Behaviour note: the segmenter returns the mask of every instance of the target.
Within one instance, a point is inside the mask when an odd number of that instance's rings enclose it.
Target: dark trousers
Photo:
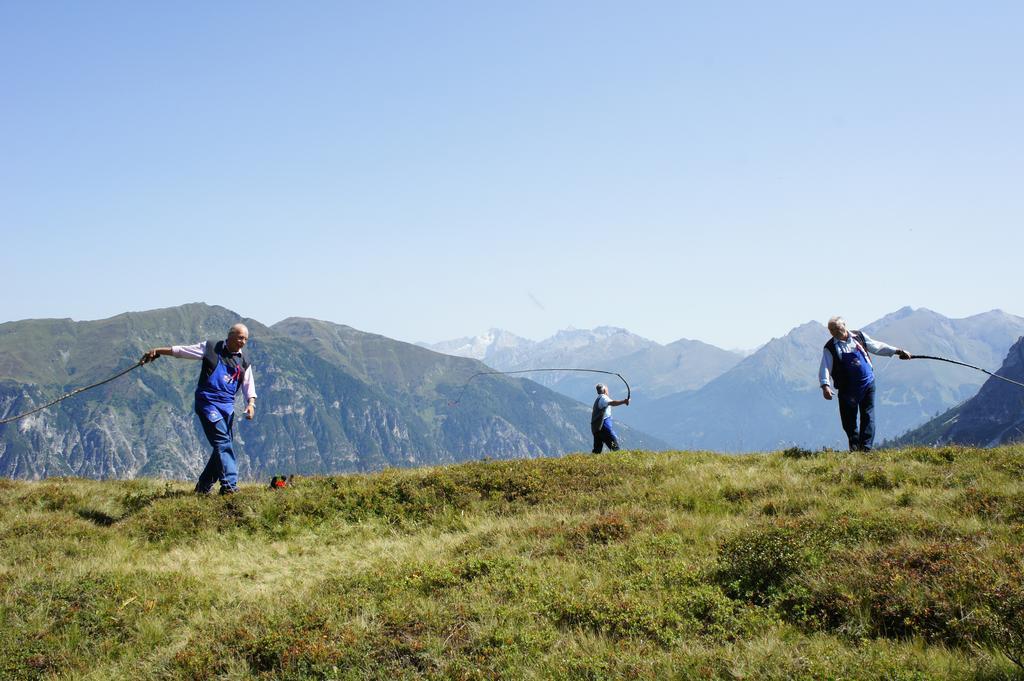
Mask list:
[[[195,491],[201,493],[209,492],[215,482],[219,481],[221,492],[234,491],[237,485],[238,471],[232,445],[233,431],[234,406],[201,405],[197,404],[196,411],[205,434],[212,447],[212,453],[198,480]]]
[[[874,407],[875,385],[872,383],[861,391],[853,390],[839,391],[838,398],[840,415],[843,429],[848,437],[850,451],[868,451],[872,450],[875,429],[874,418]],[[857,421],[858,411],[860,416],[859,430]]]
[[[617,436],[614,430],[610,419],[605,419],[600,429],[594,432],[594,445],[592,453],[597,454],[601,453],[604,445],[608,446],[609,450],[616,451],[620,448]]]

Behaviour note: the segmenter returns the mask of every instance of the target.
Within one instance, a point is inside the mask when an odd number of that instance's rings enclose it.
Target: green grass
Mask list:
[[[621,454],[524,461],[502,461],[357,476],[306,478],[278,492],[252,486],[231,497],[194,497],[186,484],[144,480],[117,483],[58,478],[36,483],[0,481],[0,677],[15,679],[367,679],[827,679],[1024,679],[1024,446],[995,449],[904,449],[865,455],[797,450],[741,458],[693,452]]]

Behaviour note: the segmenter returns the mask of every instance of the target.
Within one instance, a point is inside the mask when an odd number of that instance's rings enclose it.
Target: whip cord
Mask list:
[[[456,400],[449,402],[449,406],[457,405],[461,400],[471,381],[478,376],[491,375],[506,375],[537,372],[554,372],[558,371],[567,372],[583,372],[598,373],[617,376],[624,383],[627,390],[627,395],[626,399],[630,399],[631,393],[630,386],[624,377],[620,374],[616,372],[602,370],[579,368],[544,368],[542,369],[531,369],[512,371],[496,371],[478,372],[470,376],[462,388]]]
[[[946,362],[974,369],[980,371],[993,377],[1018,386],[1024,388],[1024,383],[1019,382],[994,373],[982,368],[955,360],[939,357],[923,355],[912,355],[912,359],[926,359]]]
[[[110,377],[96,383],[73,390],[47,403],[26,412],[13,416],[0,419],[0,425],[15,421],[40,411],[82,392],[86,391],[112,381],[142,365],[145,361],[141,360]]]

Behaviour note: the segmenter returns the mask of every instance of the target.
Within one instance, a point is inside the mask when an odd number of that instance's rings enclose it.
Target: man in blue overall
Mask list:
[[[611,407],[629,404],[629,399],[621,400],[613,400],[609,397],[607,386],[600,383],[595,386],[598,396],[592,408],[591,430],[594,436],[593,454],[598,454],[602,452],[604,444],[608,446],[611,451],[616,451],[620,448],[617,435],[614,430],[611,414]]]
[[[873,369],[868,353],[884,356],[898,355],[902,360],[911,359],[911,355],[903,350],[872,339],[861,331],[848,331],[845,320],[840,317],[834,317],[828,321],[828,328],[832,338],[825,344],[819,371],[819,381],[824,399],[831,400],[833,394],[830,385],[830,377],[838,392],[839,408],[842,426],[848,438],[850,451],[868,451],[872,449],[874,434],[874,406],[875,386]],[[858,410],[860,415],[860,428],[857,425]]]
[[[247,327],[240,323],[231,327],[226,340],[202,342],[192,345],[155,348],[146,352],[142,359],[142,363],[148,363],[163,355],[203,361],[195,395],[195,412],[199,416],[203,430],[212,447],[212,453],[195,487],[195,493],[209,494],[214,483],[220,481],[220,494],[231,494],[237,491],[238,468],[232,446],[235,395],[240,385],[246,403],[245,412],[246,418],[251,420],[254,415],[256,395],[251,364],[241,350],[246,345],[249,335]]]

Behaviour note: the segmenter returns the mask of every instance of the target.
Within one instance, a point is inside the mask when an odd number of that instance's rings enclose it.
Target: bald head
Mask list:
[[[232,352],[239,352],[247,343],[249,336],[248,328],[242,323],[235,323],[229,330],[226,344],[228,349]]]
[[[828,329],[833,338],[840,340],[846,340],[849,335],[846,322],[841,316],[835,316],[828,320]]]

